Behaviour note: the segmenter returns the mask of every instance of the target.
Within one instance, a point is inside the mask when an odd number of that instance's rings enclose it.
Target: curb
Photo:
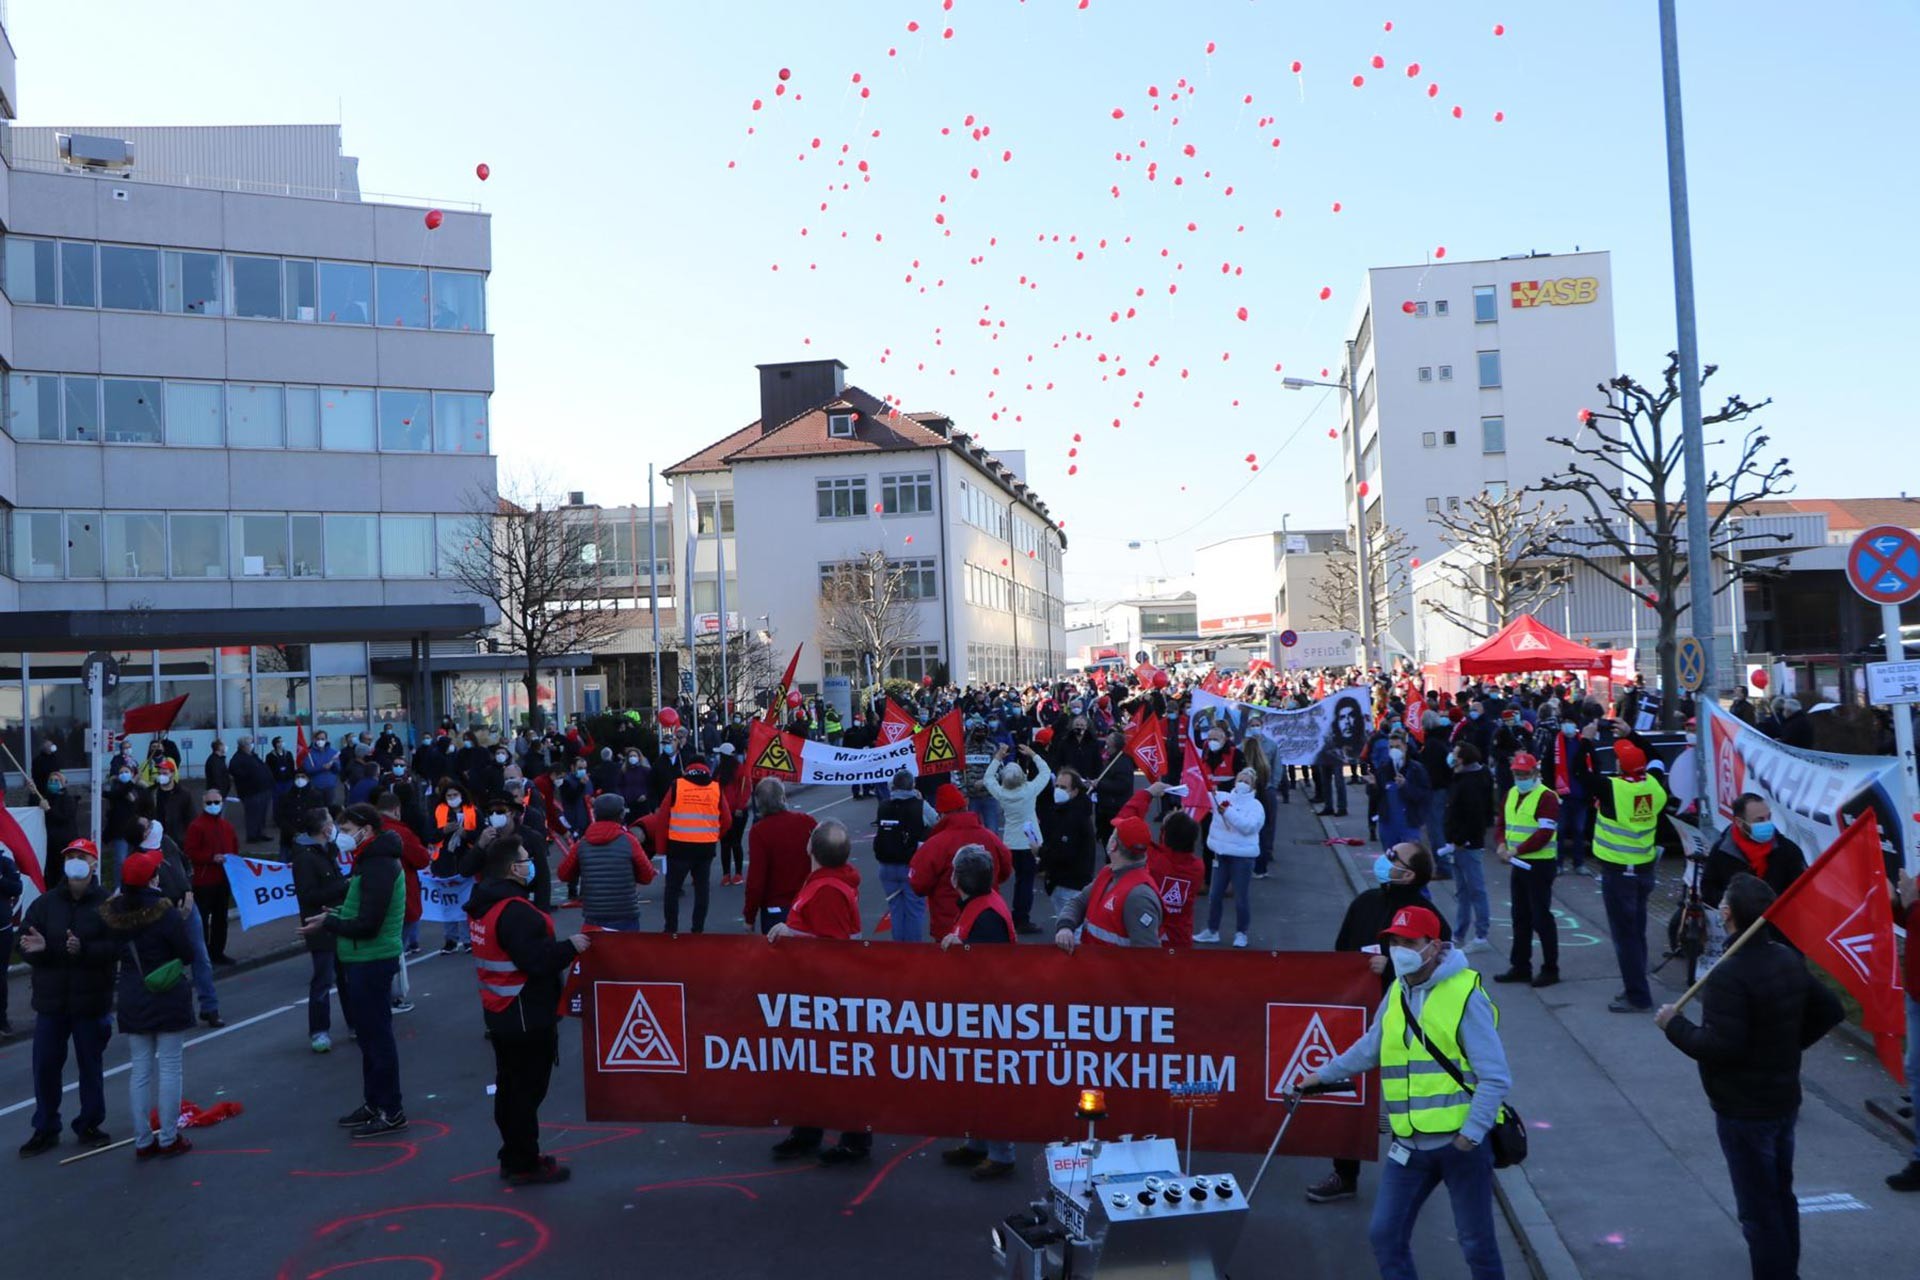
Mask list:
[[[1514,1234],[1534,1280],[1581,1280],[1581,1272],[1522,1166],[1495,1170],[1494,1186],[1498,1205]],[[1328,851],[1334,858],[1355,897],[1369,888],[1351,859],[1344,855],[1347,846],[1328,846]],[[1327,819],[1316,815],[1323,831],[1329,839],[1340,836]]]

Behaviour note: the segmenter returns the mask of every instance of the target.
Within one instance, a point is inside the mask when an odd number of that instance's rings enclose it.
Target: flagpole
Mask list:
[[[1716,966],[1726,961],[1767,925],[1768,921],[1764,915],[1750,924],[1724,951],[1716,962]],[[1707,974],[1703,975],[1676,1000],[1671,1005],[1676,1012],[1683,1007],[1701,990],[1713,974],[1710,969]]]

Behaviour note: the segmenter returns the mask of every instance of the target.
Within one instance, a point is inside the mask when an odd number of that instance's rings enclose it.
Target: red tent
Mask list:
[[[1610,657],[1604,652],[1573,642],[1531,616],[1522,615],[1485,642],[1448,661],[1449,666],[1456,664],[1461,676],[1483,676],[1536,671],[1565,671],[1605,675],[1611,670]]]

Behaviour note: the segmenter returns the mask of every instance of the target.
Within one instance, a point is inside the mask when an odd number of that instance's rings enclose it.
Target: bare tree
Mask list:
[[[714,708],[727,705],[736,709],[752,705],[759,694],[773,689],[782,674],[766,632],[741,630],[733,633],[727,640],[727,690],[721,687],[721,639],[719,635],[696,637],[690,665],[681,667],[694,673],[698,702]]]
[[[917,640],[918,620],[909,573],[901,564],[890,561],[884,551],[873,550],[841,564],[822,580],[818,635],[823,652],[850,652],[862,672],[871,671],[874,680],[883,679],[892,660],[905,646]]]
[[[1334,547],[1325,555],[1320,573],[1313,578],[1308,589],[1308,603],[1313,607],[1312,620],[1316,627],[1333,630],[1359,631],[1359,592],[1357,586],[1357,568],[1352,551],[1343,544]]]
[[[459,546],[447,573],[465,592],[495,606],[499,621],[487,638],[500,651],[522,657],[522,676],[535,726],[540,727],[539,668],[563,654],[589,650],[612,639],[626,627],[630,617],[618,607],[617,585],[606,578],[593,525],[548,500],[537,477],[518,480],[512,492],[497,494],[482,488],[469,495]]]
[[[1313,620],[1316,626],[1329,629],[1359,631],[1361,618],[1357,565],[1351,542],[1345,539],[1325,553],[1322,571],[1308,588],[1308,603],[1314,607]],[[1410,550],[1405,532],[1378,524],[1370,530],[1369,543],[1372,608],[1376,633],[1383,633],[1407,613],[1399,602],[1407,585]]]
[[[1662,384],[1652,389],[1623,374],[1598,387],[1605,397],[1605,407],[1583,412],[1583,430],[1574,437],[1547,437],[1572,455],[1565,468],[1532,486],[1535,492],[1574,494],[1582,514],[1561,527],[1549,544],[1553,553],[1590,567],[1654,611],[1658,620],[1656,647],[1664,690],[1679,689],[1677,657],[1680,593],[1688,578],[1682,429],[1665,419],[1680,404],[1678,353],[1669,353]],[[1767,458],[1770,437],[1757,426],[1746,428],[1729,471],[1710,470],[1705,487],[1709,509],[1709,541],[1715,561],[1738,568],[1733,552],[1740,544],[1760,540],[1785,542],[1785,535],[1742,533],[1737,518],[1756,501],[1793,490],[1786,458]],[[1743,423],[1772,400],[1750,403],[1731,393],[1718,408],[1702,417],[1705,429]],[[1678,723],[1678,698],[1662,699],[1662,727],[1671,728]],[[1709,596],[1725,591],[1737,577],[1737,571],[1709,590]],[[1709,364],[1701,374],[1702,387],[1718,370]],[[1709,449],[1725,446],[1725,437],[1706,440]]]
[[[1565,507],[1549,508],[1527,501],[1524,492],[1507,492],[1497,496],[1484,492],[1464,500],[1462,507],[1429,516],[1450,548],[1467,552],[1466,556],[1437,562],[1435,568],[1440,580],[1468,602],[1463,608],[1438,600],[1429,602],[1429,611],[1477,636],[1491,636],[1519,615],[1537,609],[1568,576],[1567,558],[1548,552],[1566,515]]]

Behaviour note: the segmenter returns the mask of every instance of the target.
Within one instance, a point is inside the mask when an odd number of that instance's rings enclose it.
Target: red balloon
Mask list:
[[[1409,300],[1404,302],[1402,308],[1403,312],[1410,315],[1415,313],[1416,309],[1415,301]]]
[[[796,708],[800,707],[804,701],[803,696],[799,690],[790,690],[786,697],[786,702],[789,707]]]
[[[922,681],[923,686],[930,687],[933,683],[933,678],[929,675],[924,675]]]
[[[1296,59],[1291,62],[1291,71],[1297,74],[1302,71],[1302,62]]]
[[[1328,300],[1332,295],[1331,287],[1323,286],[1319,293],[1320,300]]]
[[[1430,83],[1427,88],[1427,95],[1430,99],[1437,97],[1438,89],[1437,83]]]
[[[1463,108],[1455,104],[1451,109],[1452,117],[1460,120],[1463,116]]]
[[[1238,320],[1243,321],[1247,321],[1249,313],[1247,308],[1243,306],[1237,309],[1236,314]]]
[[[669,728],[679,726],[681,719],[680,714],[674,707],[666,706],[659,709],[657,716],[658,723]]]
[[[1331,211],[1334,213],[1339,213],[1342,209],[1342,203],[1338,201],[1332,202]]]
[[[481,163],[476,166],[476,176],[482,181],[488,180],[490,174],[490,167],[485,163]]]
[[[1157,689],[1170,687],[1171,683],[1170,677],[1165,671],[1155,669],[1151,678],[1152,686]]]
[[[1384,57],[1376,54],[1371,59],[1371,66],[1375,69],[1380,69],[1384,68]]]
[[[1334,428],[1329,428],[1327,433],[1329,438],[1337,438],[1339,434],[1338,430]]]
[[[1205,52],[1209,55],[1213,54],[1216,50],[1216,43],[1212,41],[1208,41],[1206,47]]]
[[[1494,122],[1499,123],[1504,122],[1504,111],[1496,111],[1493,116]]]
[[[1368,482],[1362,481],[1358,486],[1357,490],[1358,494],[1361,498],[1365,498],[1370,493],[1370,486]]]
[[[1076,475],[1078,470],[1077,463],[1068,467],[1067,474],[1070,476]]]
[[[1751,683],[1758,689],[1765,690],[1770,682],[1770,674],[1764,667],[1754,670],[1750,678]]]
[[[1435,250],[1434,255],[1436,259],[1444,259],[1446,255],[1446,250],[1445,246],[1438,246]]]
[[[1406,72],[1407,78],[1414,78],[1419,74],[1420,65],[1417,61],[1408,65]]]
[[[1112,109],[1111,115],[1113,119],[1118,120],[1124,118],[1124,110],[1118,107]]]
[[[778,79],[782,81],[786,81],[790,79],[791,75],[790,69],[783,67],[778,72]]]
[[[1358,88],[1363,87],[1365,80],[1364,75],[1356,74],[1352,79],[1352,83],[1353,87]]]
[[[1593,415],[1591,409],[1583,408],[1579,410],[1577,417],[1579,421],[1584,425],[1589,423]]]
[[[1389,20],[1383,23],[1383,31],[1390,33],[1393,29],[1393,22]]]
[[[1253,463],[1257,461],[1257,457],[1255,453],[1250,453],[1245,456],[1245,461],[1249,463]]]
[[[1417,569],[1422,564],[1420,558],[1415,557],[1410,560],[1410,567]]]
[[[424,223],[428,230],[438,229],[442,224],[444,215],[439,209],[431,209],[425,214]]]
[[[1505,32],[1505,28],[1503,24],[1496,24],[1493,29],[1493,35],[1497,37],[1503,36]]]

